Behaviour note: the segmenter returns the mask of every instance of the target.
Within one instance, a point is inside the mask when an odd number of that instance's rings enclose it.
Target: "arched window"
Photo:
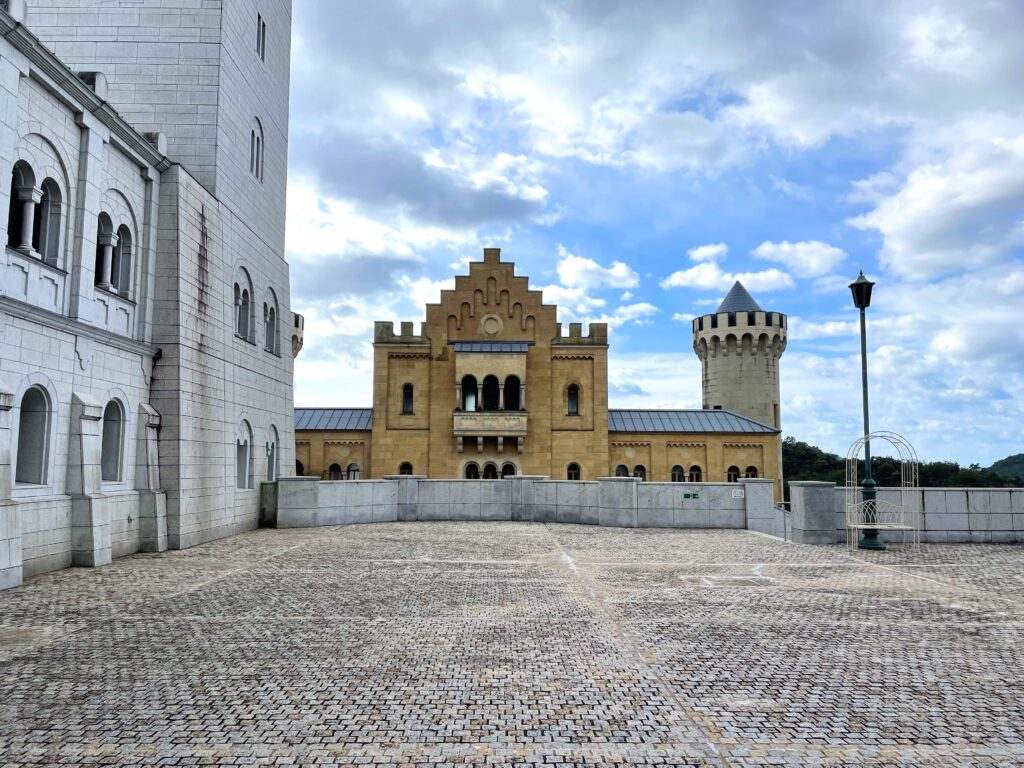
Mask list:
[[[38,485],[44,485],[47,481],[51,408],[49,395],[40,387],[30,387],[22,397],[20,408],[17,454],[16,483]]]
[[[247,272],[243,269],[239,269],[236,273],[233,288],[234,312],[234,330],[235,336],[251,343],[255,343],[255,317],[252,284]]]
[[[646,481],[646,469],[644,465],[636,465],[633,470],[633,477],[640,479],[642,481]]]
[[[671,474],[671,482],[685,482],[685,472],[682,466],[676,465],[672,467]]]
[[[406,415],[410,415],[414,413],[414,389],[412,383],[407,383],[403,385],[402,392],[402,414]]]
[[[346,476],[348,480],[360,480],[360,466],[356,463],[350,463],[347,468]]]
[[[336,463],[330,465],[328,472],[328,480],[343,480],[344,478],[342,469],[340,465]]]
[[[496,465],[493,463],[488,462],[485,466],[483,472],[483,479],[497,479],[498,473]]]
[[[510,411],[519,411],[521,408],[521,384],[519,379],[516,375],[511,375],[506,378],[504,388],[504,409]]]
[[[497,377],[493,375],[487,375],[483,381],[483,410],[488,411],[495,411],[500,409],[500,390],[499,381]]]
[[[40,203],[36,206],[34,224],[33,248],[39,255],[44,263],[54,266],[58,266],[60,261],[60,245],[62,202],[62,198],[59,186],[52,178],[48,178],[43,181],[41,188],[42,194]]]
[[[271,425],[268,430],[268,437],[266,450],[267,454],[267,481],[272,482],[276,480],[278,476],[278,464],[279,460],[278,453],[278,434],[275,426]]]
[[[503,478],[512,477],[516,475],[516,467],[511,463],[504,463],[501,469],[501,477]]]
[[[578,385],[574,384],[568,386],[567,395],[567,415],[579,415],[580,399],[580,391]]]
[[[758,470],[756,466],[748,466],[746,469],[744,474],[745,478],[749,478],[754,479],[758,478]]]
[[[616,467],[615,472],[615,477],[629,477],[629,470],[627,466],[621,464]]]
[[[101,450],[101,479],[105,482],[119,482],[122,478],[122,460],[124,436],[124,412],[123,408],[118,400],[112,399],[107,403],[103,415]]]
[[[248,489],[253,487],[253,459],[254,461],[252,431],[248,423],[244,419],[240,424],[236,440],[236,487],[242,489]]]
[[[269,290],[263,305],[263,315],[265,350],[276,355],[280,354],[280,345],[279,310],[276,296],[272,290]]]
[[[413,475],[413,467],[411,463],[407,462],[402,462],[399,467],[399,475]]]
[[[301,461],[296,460],[296,476],[302,477],[305,473],[305,468]]]
[[[576,463],[570,463],[567,468],[567,480],[577,481],[581,479],[581,471],[580,466]]]
[[[475,463],[471,462],[466,465],[464,472],[464,477],[467,479],[480,479],[480,471],[478,465]]]
[[[95,265],[94,282],[96,286],[108,291],[113,290],[113,259],[116,242],[112,222],[108,214],[100,213],[97,219],[96,258]]]
[[[462,411],[476,411],[478,400],[478,386],[475,377],[471,375],[467,375],[463,377],[461,385],[462,395]]]
[[[130,293],[130,284],[133,254],[131,231],[124,224],[118,228],[112,255],[111,276],[112,289],[121,296],[128,297]]]
[[[702,471],[701,467],[697,465],[690,466],[689,477],[689,481],[694,483],[698,483],[702,482]]]
[[[31,167],[23,161],[19,161],[13,168],[10,195],[8,230],[8,247],[29,251],[33,245],[33,225],[35,221],[37,194],[35,188],[35,175]]]
[[[737,482],[740,476],[740,469],[736,466],[730,466],[727,471],[727,482]]]
[[[264,156],[264,135],[262,125],[258,119],[254,119],[251,130],[250,145],[250,173],[256,178],[261,181],[263,180]]]

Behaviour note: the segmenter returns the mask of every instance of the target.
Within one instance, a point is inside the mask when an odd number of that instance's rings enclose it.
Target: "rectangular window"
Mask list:
[[[256,39],[256,53],[263,62],[266,58],[266,48],[267,26],[266,22],[262,14],[257,14]]]

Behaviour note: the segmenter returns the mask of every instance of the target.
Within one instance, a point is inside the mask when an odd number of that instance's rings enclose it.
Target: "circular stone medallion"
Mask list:
[[[485,334],[489,336],[494,336],[500,333],[503,328],[503,320],[497,315],[491,314],[483,317],[480,322],[480,330]]]

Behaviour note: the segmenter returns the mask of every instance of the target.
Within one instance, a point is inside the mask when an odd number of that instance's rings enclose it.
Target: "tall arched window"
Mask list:
[[[465,466],[464,477],[467,479],[480,479],[480,473],[479,466],[475,463],[471,462]]]
[[[8,247],[26,250],[33,248],[33,226],[36,218],[37,194],[35,187],[35,175],[31,167],[23,161],[18,161],[12,171],[8,228]]]
[[[116,238],[110,216],[104,212],[99,214],[97,221],[96,255],[94,281],[96,286],[108,291],[114,288],[112,281],[113,273],[113,261]]]
[[[521,408],[521,385],[520,380],[516,375],[511,375],[506,378],[504,388],[504,409],[510,411],[519,411]]]
[[[498,378],[493,375],[487,375],[483,381],[483,410],[488,411],[494,411],[499,410],[500,404],[500,387]]]
[[[280,354],[280,345],[279,310],[276,296],[272,290],[268,290],[263,306],[263,315],[265,350],[276,355]]]
[[[730,466],[727,471],[727,482],[738,482],[740,475],[740,469],[736,466]]]
[[[263,180],[264,156],[264,135],[262,125],[258,119],[254,119],[251,129],[250,146],[250,173],[256,178],[261,181]]]
[[[59,266],[60,258],[60,246],[62,203],[62,197],[60,188],[52,178],[46,178],[41,185],[42,196],[40,202],[36,207],[34,225],[33,248],[45,263],[52,266]]]
[[[301,477],[305,475],[305,468],[301,461],[296,460],[296,476]]]
[[[497,466],[493,463],[489,462],[484,466],[483,475],[483,479],[497,479],[498,473]]]
[[[22,398],[20,407],[16,473],[15,478],[16,483],[38,485],[44,485],[47,481],[51,408],[49,395],[40,387],[34,386],[27,390]]]
[[[360,480],[360,466],[356,463],[350,463],[347,468],[347,480]]]
[[[399,467],[399,475],[413,475],[413,467],[411,463],[407,462],[402,462]]]
[[[744,474],[745,478],[755,479],[758,478],[758,470],[756,466],[748,466],[746,469]]]
[[[247,272],[243,269],[239,269],[236,273],[233,288],[234,312],[234,332],[235,336],[251,343],[255,343],[255,318],[252,283]]]
[[[344,479],[342,469],[340,465],[336,463],[330,465],[328,472],[328,480],[340,480]]]
[[[615,473],[615,477],[629,477],[629,470],[627,466],[621,464],[616,466]]]
[[[576,463],[570,463],[567,468],[567,480],[576,481],[581,480],[581,471],[580,466]]]
[[[478,387],[476,378],[470,374],[463,377],[461,384],[462,398],[462,411],[476,411],[478,402]]]
[[[689,481],[694,483],[698,483],[702,482],[702,469],[699,465],[694,465],[690,467],[689,476]]]
[[[118,229],[116,235],[116,243],[113,250],[111,273],[111,283],[114,290],[121,296],[128,297],[130,293],[130,283],[132,267],[133,252],[131,232],[127,226],[122,225]]]
[[[516,475],[516,468],[514,464],[510,463],[504,463],[501,469],[501,477],[503,478],[512,477]]]
[[[671,474],[671,482],[685,482],[685,472],[681,465],[676,465],[672,467]]]
[[[644,465],[635,465],[633,472],[633,477],[640,479],[641,481],[645,481],[647,473],[646,469]]]
[[[118,482],[122,480],[124,429],[124,410],[119,400],[113,399],[106,404],[103,415],[101,449],[101,477],[103,482]]]
[[[403,385],[402,392],[402,415],[410,415],[414,413],[414,389],[412,383],[407,383]]]
[[[278,434],[275,426],[271,425],[268,430],[267,451],[267,481],[272,482],[276,480],[278,476],[278,464],[279,460],[278,451]]]
[[[253,487],[253,444],[252,431],[247,421],[243,420],[239,426],[238,433],[236,437],[236,487],[242,489],[248,489]]]
[[[579,415],[580,399],[580,391],[578,385],[572,384],[568,386],[567,395],[567,415]]]

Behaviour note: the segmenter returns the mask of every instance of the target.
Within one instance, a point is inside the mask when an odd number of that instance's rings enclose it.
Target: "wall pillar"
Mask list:
[[[42,201],[42,190],[29,187],[17,189],[18,200],[22,202],[22,209],[21,242],[18,250],[29,252],[33,251],[34,228],[34,218],[36,205]]]
[[[598,478],[599,486],[599,493],[598,524],[602,526],[621,527],[637,527],[638,523],[637,502],[637,491],[640,480],[634,477],[605,477]]]
[[[789,483],[790,493],[793,542],[805,544],[827,545],[837,543],[837,535],[835,505],[835,484],[830,482],[797,481]]]
[[[480,411],[484,410],[483,403],[483,387],[482,383],[478,383],[477,388],[476,410]]]
[[[101,269],[98,286],[103,289],[109,291],[113,291],[113,286],[111,282],[112,274],[112,263],[113,253],[116,237],[111,234],[100,234],[98,239],[101,250]]]
[[[160,486],[158,443],[158,433],[161,421],[159,413],[147,403],[141,403],[139,409],[139,423],[137,439],[136,466],[136,488],[139,492],[140,547],[142,552],[162,552],[168,549],[166,494]]]
[[[420,481],[428,479],[426,475],[386,475],[381,479],[397,481],[398,485],[397,496],[397,521],[402,522],[418,521],[418,508],[419,486]]]
[[[455,409],[458,410],[462,408],[462,387],[461,382],[456,383],[455,390]]]
[[[536,511],[535,482],[547,480],[545,476],[518,475],[508,478],[511,485],[511,499],[510,520],[515,521],[534,521],[536,517]]]
[[[505,387],[504,383],[499,383],[499,410],[505,411]]]
[[[0,590],[20,585],[23,579],[22,569],[21,521],[19,507],[11,501],[12,484],[10,431],[12,410],[14,405],[14,392],[0,381]]]
[[[89,397],[74,393],[72,399],[67,481],[67,489],[72,498],[72,565],[92,567],[111,563],[111,536],[109,511],[106,498],[101,493],[102,422],[103,406]]]
[[[317,527],[319,520],[319,497],[320,477],[281,477],[277,482],[278,489],[277,510],[277,528]]]
[[[744,489],[746,517],[746,529],[784,538],[784,513],[782,509],[775,506],[773,499],[774,491],[774,483],[772,479],[758,478],[742,478],[739,482]]]

